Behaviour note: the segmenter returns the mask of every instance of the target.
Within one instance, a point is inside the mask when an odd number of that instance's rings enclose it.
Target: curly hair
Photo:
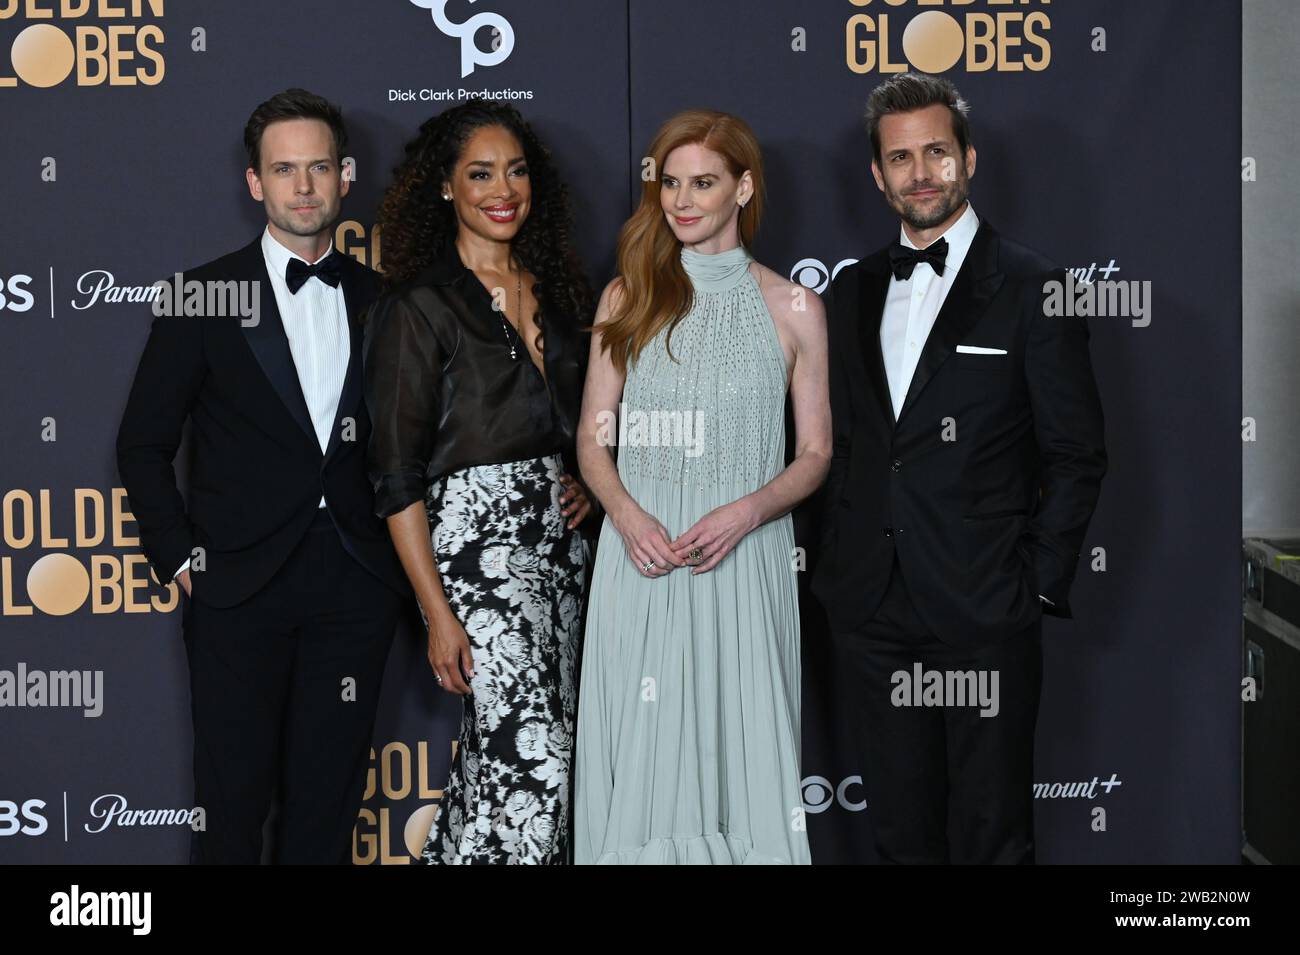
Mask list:
[[[571,245],[572,220],[568,192],[547,149],[518,111],[508,105],[474,98],[446,110],[423,123],[416,137],[406,145],[404,158],[394,170],[394,181],[382,199],[378,219],[382,248],[381,268],[384,287],[390,289],[412,280],[437,259],[456,238],[459,223],[453,205],[440,198],[441,185],[450,179],[469,139],[478,129],[501,126],[517,138],[523,147],[533,194],[530,213],[512,242],[512,252],[522,267],[535,276],[534,292],[540,308],[535,320],[542,331],[544,315],[571,316],[579,328],[590,328],[593,306],[592,289]],[[536,340],[540,351],[542,335]]]

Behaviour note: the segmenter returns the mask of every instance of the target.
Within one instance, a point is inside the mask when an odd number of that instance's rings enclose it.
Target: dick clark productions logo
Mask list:
[[[443,34],[461,40],[461,78],[467,77],[478,66],[495,66],[505,61],[513,51],[514,43],[513,27],[500,13],[480,12],[459,23],[449,20],[446,11],[448,0],[410,0],[415,6],[430,10],[435,24]],[[486,28],[492,29],[491,49],[485,51],[477,45],[477,33]],[[477,0],[466,0],[472,4]]]

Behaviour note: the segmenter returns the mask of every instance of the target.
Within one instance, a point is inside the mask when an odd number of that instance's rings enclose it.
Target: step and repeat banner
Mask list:
[[[755,246],[760,261],[820,292],[839,269],[896,238],[898,227],[871,179],[862,110],[872,87],[907,68],[947,75],[969,100],[978,165],[970,197],[978,215],[1072,270],[1080,286],[1122,282],[1133,297],[1124,313],[1092,318],[1092,357],[1104,403],[1110,467],[1074,588],[1075,620],[1044,619],[1045,678],[1038,734],[1035,790],[1041,862],[1234,862],[1238,856],[1240,382],[1240,7],[1228,1],[816,0],[762,3],[745,0],[285,0],[276,4],[167,0],[0,0],[0,178],[4,207],[0,254],[0,862],[186,862],[192,793],[188,685],[177,590],[153,580],[113,461],[117,424],[152,315],[143,297],[153,281],[247,244],[266,221],[245,188],[242,126],[257,103],[287,86],[306,86],[343,106],[356,178],[336,230],[336,245],[369,266],[382,256],[373,216],[403,144],[427,116],[475,94],[513,103],[554,151],[575,200],[578,247],[598,288],[611,276],[615,238],[639,185],[640,158],[657,126],[675,110],[699,105],[739,113],[760,135],[768,171],[769,211]],[[372,770],[354,841],[355,863],[412,863],[446,781],[460,703],[435,689],[417,626],[405,625],[392,649],[373,744]],[[838,712],[822,618],[804,596],[803,791],[815,862],[873,862],[861,767]],[[797,535],[815,563],[816,502],[796,512]]]

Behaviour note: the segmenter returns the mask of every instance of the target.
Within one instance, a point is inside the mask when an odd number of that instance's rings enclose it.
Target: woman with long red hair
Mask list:
[[[577,442],[581,474],[606,511],[597,552],[582,661],[575,772],[575,861],[579,863],[809,863],[800,787],[800,640],[791,509],[818,488],[827,473],[831,446],[824,311],[817,296],[754,261],[750,248],[762,212],[762,157],[752,130],[737,116],[695,109],[672,117],[658,132],[647,154],[657,175],[645,182],[639,206],[619,235],[617,278],[605,289],[597,309]],[[794,406],[795,456],[786,467],[785,403],[788,393]]]

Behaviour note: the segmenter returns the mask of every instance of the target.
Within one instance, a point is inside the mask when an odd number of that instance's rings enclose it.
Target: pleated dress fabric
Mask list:
[[[714,570],[695,575],[685,566],[658,578],[645,578],[633,564],[616,529],[606,518],[599,537],[582,659],[574,776],[575,796],[574,852],[578,864],[806,864],[811,860],[803,820],[800,780],[800,639],[792,521],[787,514],[752,530]],[[784,353],[745,248],[709,255],[683,249],[680,257],[694,288],[694,304],[670,335],[662,331],[628,368],[620,413],[618,471],[627,492],[675,538],[712,510],[761,488],[784,468],[787,371]]]

